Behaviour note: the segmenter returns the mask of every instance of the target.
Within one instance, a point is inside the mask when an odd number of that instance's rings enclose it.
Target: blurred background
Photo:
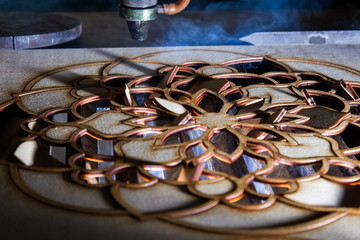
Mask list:
[[[342,43],[358,43],[360,39],[360,31],[351,33],[349,37],[344,31],[360,30],[360,1],[352,0],[223,0],[192,0],[186,10],[174,16],[159,15],[158,19],[154,20],[151,24],[149,36],[146,41],[138,42],[132,40],[127,29],[126,22],[119,17],[118,8],[120,0],[0,0],[0,13],[15,11],[57,12],[74,17],[82,22],[82,36],[76,40],[55,47],[131,47],[164,46],[195,46],[218,45],[249,45],[303,43],[308,44],[312,33],[308,31],[316,31],[317,35],[313,39],[315,44],[331,43],[327,39],[346,39]],[[337,31],[335,35],[322,36],[322,31]],[[263,37],[257,33],[282,32],[280,37],[276,34],[269,34]],[[287,35],[283,33],[292,31],[302,31],[303,33],[296,35]],[[159,0],[159,3],[170,2],[177,2],[177,0]],[[2,25],[10,25],[15,21],[11,20]],[[19,18],[23,14],[18,14]],[[264,42],[265,37],[268,41]]]
[[[192,0],[189,5],[186,11],[208,11],[231,10],[255,10],[296,9],[319,9],[360,8],[360,1],[352,0],[274,0],[270,1],[268,0]],[[0,0],[0,10],[4,11],[8,10],[15,11],[50,11],[54,12],[75,11],[117,11],[120,0],[42,0]],[[173,0],[163,1],[165,0],[159,0],[159,3],[168,2],[178,2]]]

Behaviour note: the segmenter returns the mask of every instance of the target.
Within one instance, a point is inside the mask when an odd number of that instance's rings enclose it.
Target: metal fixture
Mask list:
[[[134,40],[143,41],[147,38],[151,21],[156,19],[159,14],[173,15],[180,12],[185,9],[188,4],[189,4],[190,0],[180,0],[176,3],[171,3],[159,5],[157,0],[121,0],[119,9],[119,13],[121,18],[126,20],[129,28],[130,35]]]

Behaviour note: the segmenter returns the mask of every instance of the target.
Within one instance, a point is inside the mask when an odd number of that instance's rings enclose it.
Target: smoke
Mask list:
[[[319,9],[327,9],[332,7],[333,2],[338,0],[329,0],[325,1],[317,0],[279,0],[275,1],[261,0],[230,0],[226,1],[216,0],[192,0],[186,11],[181,15],[184,17],[178,17],[169,18],[166,24],[162,26],[163,32],[155,40],[154,46],[185,46],[194,45],[198,46],[205,45],[243,45],[250,44],[238,40],[239,38],[255,32],[266,31],[295,31],[304,30],[304,22],[311,22],[309,19],[312,11],[319,11]],[[202,13],[193,11],[204,10],[213,18],[204,18]],[[304,8],[309,15],[304,15]],[[245,10],[240,12],[232,10]],[[246,16],[240,14],[242,13]]]
[[[162,33],[155,38],[154,46],[195,46],[218,45],[229,45],[242,44],[242,42],[225,30],[221,25],[217,24],[205,25],[203,21],[199,19],[193,18],[178,17],[169,19],[166,26],[161,27]]]

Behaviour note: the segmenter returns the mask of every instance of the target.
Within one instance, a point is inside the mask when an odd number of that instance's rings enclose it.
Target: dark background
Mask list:
[[[257,10],[306,9],[337,9],[346,8],[351,9],[356,8],[360,8],[360,1],[350,0],[192,0],[188,6],[187,11],[191,10],[196,11],[235,10],[243,9],[244,10]],[[53,12],[94,11],[117,11],[120,0],[0,0],[0,11],[49,11]],[[159,3],[166,2],[178,2],[175,0],[159,0]]]

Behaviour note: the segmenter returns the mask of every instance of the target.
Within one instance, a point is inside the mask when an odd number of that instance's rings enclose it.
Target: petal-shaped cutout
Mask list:
[[[300,80],[300,77],[299,77],[294,74],[287,73],[283,72],[272,72],[270,73],[264,74],[264,76],[272,78],[274,80],[280,84],[293,83]]]
[[[178,165],[169,167],[158,166],[154,165],[150,165],[144,166],[144,170],[153,176],[166,181],[169,182],[185,184],[189,184],[198,179],[200,174],[201,174],[202,168],[201,166],[194,166],[182,163]]]
[[[217,79],[222,79],[224,78],[231,82],[237,86],[245,87],[257,84],[265,84],[272,85],[276,84],[276,81],[266,77],[254,74],[246,73],[232,73],[228,74],[223,74],[212,76]]]
[[[78,138],[77,141],[77,145],[80,149],[86,153],[99,155],[108,156],[113,156],[114,154],[113,147],[114,149],[114,143],[113,141],[105,140],[98,138],[90,133],[86,133]]]
[[[307,89],[310,90],[319,90],[324,92],[328,92],[333,91],[335,90],[334,85],[333,85],[329,82],[314,80],[312,81],[303,81],[299,84],[298,85],[299,90]]]
[[[301,111],[297,113],[298,115],[305,116],[311,118],[304,124],[318,129],[323,129],[332,128],[336,126],[344,120],[349,115],[343,112],[339,112],[331,109],[320,106],[315,106],[317,107],[309,108],[305,108],[301,110]]]
[[[106,178],[104,173],[100,172],[81,172],[76,175],[77,177],[76,181],[77,180],[81,182],[80,183],[92,185],[96,187],[99,186],[103,186],[108,183],[107,182]]]
[[[237,148],[239,144],[238,141],[238,140],[233,134],[226,130],[221,130],[221,131],[214,133],[215,134],[211,137],[210,141],[215,147],[221,151],[225,152],[229,154],[233,153]]]
[[[186,155],[188,159],[192,158],[199,157],[205,153],[206,153],[207,150],[205,146],[201,143],[198,144],[194,145],[193,145],[187,148],[186,149]]]
[[[255,58],[251,60],[245,59],[247,60],[241,60],[243,59],[228,61],[223,64],[231,67],[234,68],[240,72],[251,73],[259,74],[260,75],[269,72],[289,72],[290,69],[285,65],[281,64],[278,62],[276,62],[270,58],[266,57],[262,58]]]
[[[94,86],[92,87],[86,86],[88,87],[83,87],[76,90],[75,94],[80,97],[87,97],[95,95],[101,95],[108,94],[110,93],[109,89],[102,87],[98,87]]]
[[[307,177],[315,175],[320,170],[322,166],[322,162],[316,162],[313,164],[303,165],[292,165],[276,164],[274,165],[273,170],[274,171],[269,174],[265,176],[271,178],[287,179],[300,178]]]
[[[178,160],[179,158],[179,152],[178,147],[164,148],[156,148],[154,145],[154,140],[142,140],[138,141],[133,141],[127,142],[120,146],[121,150],[123,153],[125,158],[129,161],[137,162],[139,161],[157,163],[165,163]]]
[[[223,195],[228,194],[235,190],[236,186],[233,182],[227,179],[223,179],[219,181],[209,182],[199,182],[194,185],[194,189],[202,194],[206,195],[211,196]]]
[[[184,113],[186,112],[186,108],[180,104],[164,99],[156,97],[155,96],[155,100],[157,104],[166,110],[177,114],[179,115]]]
[[[199,138],[203,135],[205,131],[201,129],[197,128],[191,128],[193,129],[185,128],[183,129],[177,129],[167,134],[166,135],[165,139],[162,141],[164,145],[177,144],[183,143],[195,140]]]
[[[355,165],[345,162],[334,162],[329,164],[329,168],[327,172],[326,171],[326,175],[335,177],[337,177],[333,179],[339,178],[339,180],[343,178],[344,182],[348,182],[346,178],[349,178],[350,181],[352,180],[350,178],[353,178],[352,182],[353,181],[357,181],[357,179],[360,179],[360,168]]]
[[[54,140],[63,141],[69,141],[72,134],[79,129],[78,127],[70,126],[55,126],[53,127],[48,129],[45,134],[46,136],[47,137]]]
[[[41,90],[32,92],[31,94],[26,94],[22,96],[19,96],[20,101],[19,102],[25,110],[39,114],[54,108],[67,108],[71,106],[71,104],[77,99],[69,94],[69,88],[65,88],[63,89],[59,89],[57,90],[51,89],[51,91],[43,91]]]
[[[225,99],[226,98],[228,102],[236,101],[242,98],[243,96],[242,92],[238,89],[232,89],[228,91],[227,91],[225,95]]]
[[[85,121],[82,123],[86,126],[88,126],[95,130],[99,133],[105,135],[119,135],[124,133],[134,128],[132,126],[126,125],[120,122],[122,121],[130,119],[130,116],[121,112],[110,111],[104,113],[98,114],[92,118]]]
[[[164,66],[165,65],[159,63],[145,62],[141,62],[141,60],[137,60],[129,59],[122,58],[118,63],[111,66],[112,67],[104,70],[107,71],[107,75],[120,74],[135,76],[150,75],[154,73],[159,68]]]
[[[114,171],[112,171],[111,176],[116,182],[119,182],[128,185],[136,185],[150,182],[150,179],[141,174],[137,168],[133,167],[124,167],[126,168],[121,168],[117,169]]]
[[[203,109],[207,112],[219,112],[222,108],[223,104],[224,104],[222,100],[216,96],[207,92],[205,92],[199,96],[196,100],[197,105]]]
[[[245,193],[243,194],[237,198],[229,200],[232,204],[233,205],[241,207],[242,206],[256,205],[260,205],[266,202],[267,199],[266,198],[262,198],[255,196],[252,195],[248,193]]]
[[[300,100],[300,96],[294,92],[291,88],[292,87],[282,86],[278,86],[274,87],[270,86],[262,87],[258,86],[254,87],[249,86],[248,91],[249,97],[263,97],[267,103],[291,103]]]
[[[244,114],[256,111],[260,109],[263,105],[265,101],[263,98],[256,98],[252,99],[247,99],[244,101],[238,101],[235,105],[236,110],[234,114],[235,115]]]
[[[121,75],[116,75],[114,76],[109,76],[100,80],[103,82],[107,85],[111,87],[114,87],[121,88],[125,85],[123,84],[127,84],[135,78],[133,76]]]
[[[317,105],[324,106],[328,108],[333,109],[337,111],[341,111],[348,110],[349,108],[349,106],[347,102],[345,102],[343,98],[341,98],[334,94],[330,93],[325,93],[320,91],[310,90],[308,91],[310,95],[314,100],[316,104]]]
[[[248,183],[248,188],[255,192],[260,194],[261,195],[282,195],[290,191],[291,190],[291,185],[289,184],[283,183],[285,184],[273,184],[265,183],[258,181],[250,181],[252,182]]]
[[[207,75],[209,76],[219,74],[230,73],[237,72],[237,70],[228,66],[220,65],[212,65],[208,66],[205,66],[199,69],[202,73]]]
[[[75,157],[70,160],[70,164],[73,165],[77,166],[83,169],[84,170],[94,170],[103,169],[111,167],[115,164],[115,162],[110,160],[105,160],[97,158],[93,158],[85,156],[85,157],[80,155],[80,156]]]
[[[223,92],[225,90],[230,87],[230,84],[228,80],[226,79],[204,78],[206,79],[197,79],[197,81],[188,91],[189,93],[194,94],[203,89],[205,89],[210,90],[214,92],[219,93]]]
[[[18,145],[14,152],[14,156],[19,160],[25,165],[28,166],[44,168],[65,168],[67,159],[72,153],[69,148],[70,147],[65,146],[61,146],[51,145],[43,141],[39,140],[32,140],[30,141],[25,141]]]
[[[292,136],[297,144],[293,143],[294,144],[278,142],[273,142],[278,149],[281,154],[287,157],[298,159],[305,158],[314,158],[323,157],[336,156],[332,148],[332,144],[329,140],[319,136],[315,135],[311,136]]]
[[[71,114],[70,110],[66,110],[60,109],[59,110],[51,111],[45,114],[46,118],[51,122],[61,123],[65,123],[73,121],[74,119],[71,118]]]
[[[76,109],[79,114],[84,117],[88,117],[94,114],[95,113],[110,110],[110,100],[108,99],[95,99],[89,102],[84,101],[83,105],[81,102]]]
[[[237,160],[231,163],[226,162],[218,158],[214,157],[213,157],[209,160],[204,162],[204,168],[213,171],[225,173],[235,177],[240,178],[244,176],[248,173],[254,172],[262,169],[266,166],[265,162],[257,159],[246,154],[242,154],[242,156]]]

